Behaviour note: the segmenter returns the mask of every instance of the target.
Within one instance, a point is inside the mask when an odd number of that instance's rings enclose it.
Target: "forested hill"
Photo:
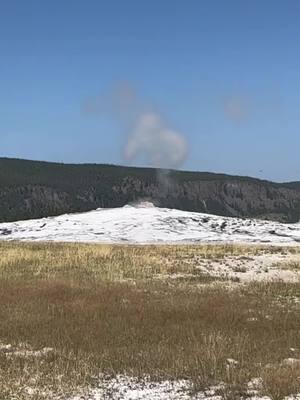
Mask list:
[[[0,221],[9,221],[55,215],[64,213],[85,211],[101,207],[117,207],[133,202],[146,199],[159,206],[229,216],[250,217],[271,219],[289,222],[297,222],[300,218],[300,184],[296,182],[281,184],[251,178],[200,172],[171,171],[167,173],[151,168],[139,168],[97,164],[64,164],[4,158],[0,158]]]

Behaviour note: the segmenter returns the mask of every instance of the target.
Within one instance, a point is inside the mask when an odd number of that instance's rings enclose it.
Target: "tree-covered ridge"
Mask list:
[[[99,207],[116,207],[145,198],[152,201],[159,206],[231,216],[266,218],[287,221],[298,221],[300,217],[300,184],[296,182],[288,184],[282,184],[260,180],[253,178],[203,172],[177,171],[163,171],[152,168],[129,167],[101,164],[66,164],[4,158],[0,158],[0,221],[9,221],[53,215],[69,212],[77,212],[90,210]]]

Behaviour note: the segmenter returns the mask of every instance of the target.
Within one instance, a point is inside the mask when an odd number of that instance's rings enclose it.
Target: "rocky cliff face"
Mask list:
[[[227,182],[217,180],[215,181],[198,181],[172,182],[169,186],[164,187],[159,184],[146,185],[139,180],[125,179],[120,186],[113,186],[113,191],[120,197],[130,194],[131,200],[142,198],[149,199],[161,207],[168,207],[227,216],[250,217],[283,221],[295,222],[300,219],[300,191],[294,190],[289,188],[274,186],[263,183],[240,181],[233,179]]]
[[[100,207],[116,207],[142,200],[149,200],[158,206],[193,211],[211,213],[219,215],[271,219],[286,222],[297,222],[300,218],[300,186],[295,183],[291,186],[249,178],[215,174],[174,171],[161,177],[154,169],[120,167],[103,165],[68,165],[36,162],[20,160],[0,159],[0,221],[9,221],[90,210]]]
[[[161,207],[166,207],[228,216],[251,217],[290,222],[294,222],[300,220],[300,192],[286,188],[267,187],[263,185],[244,182],[222,182],[218,181],[208,182],[195,181],[179,183],[175,182],[167,187],[163,187],[159,184],[148,184],[138,179],[127,177],[118,185],[112,185],[110,196],[104,196],[101,192],[101,181],[98,188],[93,186],[75,192],[51,187],[28,185],[15,188],[9,187],[0,190],[0,219],[7,220],[33,218],[70,212],[84,211],[101,207],[115,207],[146,199]],[[4,213],[7,217],[3,218]]]

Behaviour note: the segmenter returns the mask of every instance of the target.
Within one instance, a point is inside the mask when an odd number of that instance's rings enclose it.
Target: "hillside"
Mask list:
[[[165,243],[211,243],[218,242],[243,244],[248,243],[279,245],[297,245],[300,241],[300,223],[294,224],[284,224],[279,222],[218,216],[193,212],[157,207],[148,202],[142,202],[135,206],[127,205],[123,207],[100,209],[82,213],[66,214],[54,217],[6,223],[0,223],[0,239],[7,240],[75,242],[114,243],[148,244]]]
[[[66,213],[92,210],[101,207],[117,207],[133,202],[146,199],[161,207],[175,208],[183,210],[209,213],[226,216],[251,217],[290,222],[297,222],[300,218],[300,185],[295,182],[291,184],[280,184],[251,178],[200,172],[171,171],[167,174],[151,168],[141,168],[96,164],[64,164],[4,158],[0,158],[0,222],[35,218]]]

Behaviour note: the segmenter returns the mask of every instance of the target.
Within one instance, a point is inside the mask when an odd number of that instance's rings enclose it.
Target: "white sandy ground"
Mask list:
[[[221,400],[221,396],[217,395],[215,391],[219,388],[211,388],[204,392],[193,395],[191,383],[187,380],[152,382],[149,378],[139,379],[123,375],[118,375],[114,378],[102,378],[98,388],[91,389],[81,394],[74,397],[69,400],[102,400],[104,399],[119,400],[187,400],[191,399],[196,400],[200,399]]]
[[[187,380],[152,382],[146,377],[141,380],[124,375],[118,375],[114,378],[102,378],[99,388],[87,390],[87,391],[68,400],[103,400],[107,399],[114,400],[223,400],[226,398],[221,394],[224,389],[224,385],[222,384],[194,394],[191,383]],[[245,400],[272,400],[267,396],[262,396],[259,394],[262,387],[262,380],[259,378],[252,378],[247,385],[246,395],[242,398]],[[286,397],[282,400],[300,400],[300,393],[293,396]]]
[[[224,384],[220,384],[199,392],[193,392],[193,387],[190,381],[186,379],[176,380],[165,380],[158,382],[151,381],[150,376],[145,376],[140,378],[119,374],[114,377],[110,377],[102,374],[94,378],[98,383],[96,387],[82,389],[80,393],[67,400],[103,400],[107,399],[116,400],[213,400],[223,400],[222,392],[225,388]],[[33,349],[26,343],[20,343],[17,345],[7,344],[0,341],[0,355],[4,355],[8,359],[14,358],[23,359],[40,359],[55,353],[55,349],[47,347],[40,349]],[[271,400],[267,397],[258,397],[263,385],[262,378],[253,378],[248,382],[245,399],[258,399]],[[42,397],[58,400],[58,398],[48,390],[44,391],[37,387],[33,386],[28,386],[24,388],[29,399],[38,395]],[[229,372],[231,368],[238,368],[239,362],[229,357],[226,361],[226,367]],[[289,358],[282,361],[282,364],[291,366],[300,363],[300,359],[293,358]],[[300,396],[292,398],[300,400]]]
[[[127,206],[110,209],[99,209],[88,212],[76,214],[68,214],[54,217],[0,224],[0,239],[7,240],[61,241],[70,242],[126,243],[187,243],[210,242],[245,243],[262,243],[274,245],[294,245],[300,242],[300,223],[290,224],[259,220],[223,217],[207,214],[155,207],[150,203],[145,202],[137,206]]]
[[[254,281],[266,281],[273,282],[271,281],[293,282],[295,283],[300,281],[300,269],[291,269],[293,268],[288,266],[293,264],[300,266],[300,254],[261,253],[263,254],[259,254],[246,256],[231,256],[227,255],[223,260],[200,261],[197,269],[204,273],[209,275],[243,283]]]
[[[138,378],[120,374],[114,377],[99,376],[97,387],[83,389],[80,393],[65,400],[225,400],[226,386],[222,383],[199,392],[194,392],[192,384],[189,380],[166,380],[158,382],[151,381],[149,377]],[[248,383],[244,394],[240,399],[247,400],[273,400],[268,396],[262,396],[261,393],[263,386],[263,382],[261,378],[252,378]],[[39,388],[28,386],[24,389],[29,399],[38,396],[54,400],[62,400],[61,396],[58,398],[48,390],[43,392]],[[300,393],[294,395],[288,396],[281,400],[300,400]],[[229,369],[233,361],[238,364],[235,360],[227,359]],[[233,363],[233,367],[237,366]],[[295,361],[300,362],[300,360]]]
[[[225,387],[223,383],[200,392],[193,393],[193,388],[191,383],[188,379],[174,380],[165,380],[158,382],[154,382],[147,376],[140,378],[119,374],[114,377],[110,377],[102,374],[94,378],[98,382],[97,387],[82,389],[80,394],[74,396],[68,400],[150,400],[222,400],[223,398],[221,394]],[[17,345],[6,344],[0,341],[0,354],[10,359],[15,357],[19,359],[39,359],[55,353],[55,349],[51,348],[33,349],[26,343],[21,343]],[[253,378],[248,384],[246,399],[250,399],[258,395],[262,387],[262,380],[259,378]],[[42,397],[58,400],[49,390],[44,391],[37,387],[33,386],[26,386],[25,391],[29,399],[34,396],[38,395]],[[226,367],[229,371],[232,368],[238,368],[239,361],[229,358],[226,361]],[[290,365],[300,362],[300,359],[289,358],[282,361],[283,364]],[[270,400],[266,396],[265,400]],[[300,397],[296,399],[300,400]]]

